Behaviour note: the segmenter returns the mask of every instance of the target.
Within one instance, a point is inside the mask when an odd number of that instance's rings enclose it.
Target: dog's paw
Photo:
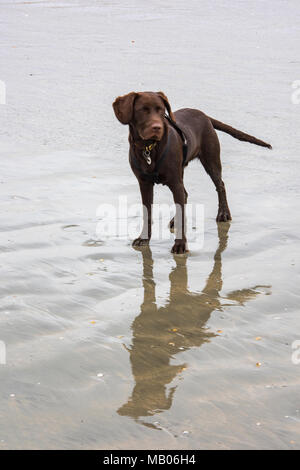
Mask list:
[[[187,242],[183,240],[176,240],[172,248],[171,252],[175,254],[183,254],[188,252],[189,251],[187,247]]]
[[[139,237],[132,242],[132,246],[136,247],[141,246],[149,245],[149,241],[151,240],[147,239],[146,239]]]
[[[219,209],[216,220],[218,222],[226,222],[232,220],[230,212],[228,208],[224,209]]]

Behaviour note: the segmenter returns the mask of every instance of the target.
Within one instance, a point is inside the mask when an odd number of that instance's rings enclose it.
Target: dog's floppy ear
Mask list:
[[[156,93],[161,97],[164,102],[166,108],[170,117],[174,122],[175,120],[175,118],[173,113],[172,112],[170,104],[167,97],[166,96],[163,92],[160,91]]]
[[[128,94],[117,98],[116,99],[112,105],[116,116],[119,121],[123,124],[129,124],[132,119],[133,115],[133,107],[134,101],[137,95],[138,95],[136,92],[132,92]]]

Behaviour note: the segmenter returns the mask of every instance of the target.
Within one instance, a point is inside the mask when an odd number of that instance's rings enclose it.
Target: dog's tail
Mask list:
[[[245,141],[254,144],[271,149],[273,149],[271,145],[261,140],[260,140],[253,136],[247,134],[228,125],[209,117],[210,120],[214,128],[217,130],[224,132],[241,141]]]

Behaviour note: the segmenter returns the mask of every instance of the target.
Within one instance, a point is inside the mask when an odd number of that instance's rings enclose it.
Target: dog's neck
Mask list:
[[[130,145],[134,147],[135,154],[142,159],[145,160],[145,152],[146,150],[150,152],[151,158],[154,162],[161,149],[163,149],[167,141],[168,133],[168,127],[165,123],[164,130],[163,138],[159,141],[151,139],[147,140],[143,140],[138,133],[134,127],[129,123],[129,141]]]

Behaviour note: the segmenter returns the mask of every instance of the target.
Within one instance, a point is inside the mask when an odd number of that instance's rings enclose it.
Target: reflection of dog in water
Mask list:
[[[142,416],[150,416],[170,408],[176,387],[167,390],[167,385],[184,369],[185,364],[175,365],[170,363],[176,354],[192,347],[199,347],[215,335],[207,330],[205,326],[213,311],[223,309],[219,293],[222,287],[221,267],[222,269],[221,254],[227,246],[229,223],[218,224],[219,245],[214,257],[214,266],[201,293],[191,293],[187,287],[187,274],[186,257],[174,257],[177,265],[170,274],[170,296],[166,305],[158,308],[156,304],[155,285],[153,278],[153,261],[150,247],[143,247],[141,251],[143,259],[143,274],[144,300],[141,306],[141,313],[135,319],[132,325],[133,335],[132,345],[130,349],[130,358],[135,384],[132,394],[127,403],[117,410],[119,414],[137,419]],[[237,290],[228,294],[227,299],[242,305],[260,292],[255,291],[259,286],[248,289]]]

